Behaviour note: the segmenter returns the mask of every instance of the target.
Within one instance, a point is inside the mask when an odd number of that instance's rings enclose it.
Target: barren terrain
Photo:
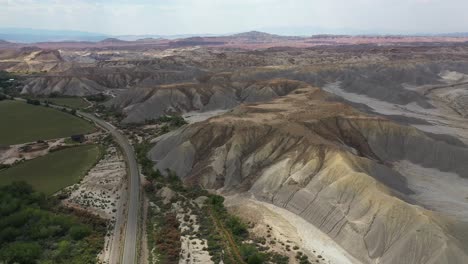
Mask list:
[[[264,238],[270,250],[288,256],[290,263],[298,263],[301,255],[306,255],[309,261],[323,263],[465,263],[468,256],[468,164],[468,121],[468,39],[433,37],[355,37],[341,36],[287,37],[252,32],[232,36],[161,40],[122,41],[110,40],[97,43],[38,43],[33,47],[8,43],[0,46],[0,68],[21,75],[20,93],[46,96],[59,94],[76,96],[107,95],[107,101],[98,103],[92,108],[121,128],[138,144],[148,143],[150,165],[163,174],[176,175],[187,188],[202,188],[226,197],[225,204],[231,212],[249,223],[250,232]],[[148,189],[174,216],[180,236],[180,252],[177,263],[210,263],[211,258],[207,239],[188,234],[204,227],[195,212],[201,209],[193,199],[174,200],[181,194],[156,185]],[[123,165],[117,155],[105,157],[72,193],[69,201],[109,218],[118,207],[116,201]],[[174,125],[160,121],[181,115],[188,122]],[[148,253],[154,262],[160,257],[154,243],[148,246]],[[148,209],[153,214],[160,208],[150,202]],[[83,193],[94,192],[83,199]]]
[[[108,147],[104,156],[87,174],[80,183],[70,186],[61,192],[67,193],[67,197],[63,202],[65,206],[87,211],[109,221],[110,226],[105,241],[104,249],[99,258],[102,263],[117,263],[119,256],[119,250],[122,238],[123,212],[125,199],[126,173],[126,166],[123,158],[116,147]]]

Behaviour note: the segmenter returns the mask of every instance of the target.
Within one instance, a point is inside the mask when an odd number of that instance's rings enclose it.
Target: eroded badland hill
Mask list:
[[[21,94],[41,96],[58,95],[78,96],[103,95],[109,99],[98,107],[118,113],[115,125],[136,128],[137,141],[144,139],[153,142],[147,154],[155,170],[178,176],[185,186],[202,188],[226,197],[225,204],[231,212],[257,225],[256,233],[295,242],[306,255],[318,257],[317,261],[336,263],[464,263],[468,258],[468,78],[468,45],[460,39],[400,38],[361,38],[324,36],[312,38],[283,37],[253,32],[227,37],[174,40],[144,40],[133,42],[110,41],[80,46],[65,43],[63,49],[44,44],[33,48],[9,44],[0,49],[0,68],[22,77]],[[159,126],[158,119],[181,115],[189,122],[167,133],[151,133]],[[192,248],[182,245],[184,258],[190,258],[188,250],[208,262],[209,256],[203,250]],[[152,191],[170,202],[173,192],[156,185]],[[177,202],[174,208],[183,227],[183,203]],[[291,263],[299,263],[299,258],[291,257]],[[197,259],[191,258],[189,263],[197,263]]]

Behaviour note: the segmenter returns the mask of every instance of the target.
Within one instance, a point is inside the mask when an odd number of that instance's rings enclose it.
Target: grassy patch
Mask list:
[[[49,103],[61,106],[78,109],[84,108],[89,106],[89,103],[87,102],[83,99],[79,97],[58,97],[54,98],[49,98],[42,100],[43,102],[48,101]]]
[[[16,101],[5,100],[0,102],[0,123],[2,127],[0,130],[0,145],[6,145],[22,143],[70,136],[74,134],[85,134],[96,130],[92,124],[73,115],[56,110],[50,108],[28,104]]]
[[[101,155],[101,149],[96,145],[83,145],[85,146],[74,147],[50,153],[48,155],[24,162],[10,168],[0,171],[0,185],[6,185],[16,181],[24,181],[33,186],[35,190],[43,192],[49,195],[54,193],[65,187],[78,182],[97,161]]]

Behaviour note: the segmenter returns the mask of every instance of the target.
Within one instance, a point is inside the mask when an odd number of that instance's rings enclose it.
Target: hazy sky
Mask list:
[[[279,31],[279,29],[298,28],[313,31],[320,28],[331,31],[335,29],[352,29],[364,32],[387,33],[439,33],[468,31],[468,0],[231,0],[100,0],[96,1],[86,0],[0,0],[0,27],[19,27],[49,29],[70,29],[119,35],[128,34],[149,34],[232,33],[253,30]]]

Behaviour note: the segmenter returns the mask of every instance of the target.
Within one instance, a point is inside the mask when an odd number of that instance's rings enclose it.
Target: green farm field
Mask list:
[[[0,123],[2,127],[0,130],[0,145],[10,145],[57,138],[66,137],[76,134],[86,134],[97,130],[91,123],[72,115],[55,109],[27,104],[24,102],[5,100],[0,102]]]
[[[97,145],[82,145],[84,146],[73,147],[50,153],[47,155],[24,162],[7,169],[0,171],[0,186],[7,185],[15,181],[24,181],[30,184],[36,190],[44,193],[50,195],[66,187],[78,182],[84,176],[88,170],[92,168],[102,155],[102,149]]]

